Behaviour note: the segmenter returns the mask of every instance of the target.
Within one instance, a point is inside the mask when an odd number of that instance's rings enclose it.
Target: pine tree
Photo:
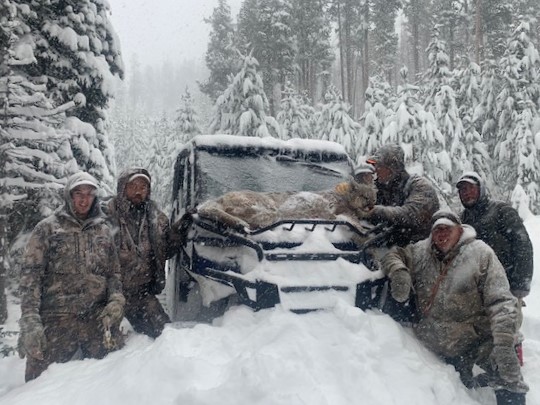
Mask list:
[[[325,96],[325,104],[321,105],[320,110],[317,115],[317,133],[319,139],[333,141],[342,145],[354,161],[356,158],[356,152],[353,147],[360,130],[360,125],[352,119],[349,113],[350,109],[350,105],[344,101],[338,91],[334,86],[330,86]]]
[[[206,64],[210,72],[210,77],[203,83],[199,84],[201,91],[209,96],[213,102],[227,87],[229,76],[235,72],[240,62],[236,51],[234,42],[235,34],[231,16],[231,12],[230,8],[225,0],[218,0],[218,4],[214,10],[212,16],[204,21],[211,25],[210,37],[208,47],[205,58]]]
[[[291,83],[287,82],[281,99],[280,110],[277,117],[277,120],[281,128],[281,139],[302,138],[306,139],[310,137],[312,129],[309,120],[314,111],[309,105],[305,105],[302,99],[294,89]]]
[[[451,178],[458,176],[464,171],[472,167],[468,161],[462,141],[464,134],[463,126],[456,103],[454,91],[451,86],[452,78],[452,74],[449,68],[449,60],[444,42],[439,39],[439,30],[435,27],[432,41],[428,47],[428,58],[430,62],[430,67],[426,75],[427,80],[425,84],[427,91],[427,95],[425,103],[425,109],[433,114],[439,131],[443,134],[445,149],[452,162],[451,169],[446,174],[445,180],[451,185],[456,178]]]
[[[538,112],[540,105],[540,86],[538,74],[540,67],[540,60],[538,52],[530,39],[530,23],[524,19],[517,26],[509,40],[506,52],[500,63],[502,74],[502,87],[497,99],[498,131],[497,144],[495,148],[495,159],[497,167],[497,184],[502,187],[504,193],[510,193],[518,183],[528,192],[535,193],[536,189],[526,186],[533,179],[528,170],[534,169],[527,162],[538,153],[531,149],[531,145],[536,145],[528,139],[537,135],[533,131],[539,131],[534,125],[538,119]],[[531,202],[537,202],[539,196],[533,194],[529,195]]]
[[[251,52],[260,65],[260,70],[264,85],[264,90],[269,98],[269,111],[271,115],[276,115],[281,93],[281,85],[293,77],[295,52],[294,45],[294,33],[291,28],[292,22],[290,0],[245,0],[242,4],[238,18],[238,29],[241,52]]]
[[[70,126],[80,134],[73,142],[74,155],[80,168],[91,173],[99,180],[111,185],[114,168],[114,158],[107,135],[104,130],[105,109],[113,93],[115,77],[123,77],[123,64],[115,34],[108,18],[108,3],[103,0],[53,0],[45,2],[35,2],[21,1],[19,16],[28,26],[34,40],[36,64],[29,67],[48,77],[47,94],[56,105],[64,104],[76,99],[80,107],[67,113],[80,120],[70,120]],[[93,130],[80,122],[92,125]]]
[[[497,129],[498,124],[496,98],[500,90],[501,84],[498,73],[498,68],[494,60],[487,60],[483,61],[480,88],[480,101],[474,109],[473,123],[477,131],[481,134],[483,142],[486,144],[489,156],[494,156],[494,150],[496,145]]]
[[[243,62],[240,71],[236,74],[223,94],[219,96],[216,102],[214,115],[210,129],[211,133],[219,133],[261,137],[270,136],[279,137],[279,125],[273,117],[267,115],[268,103],[261,78],[258,72],[258,62],[251,54],[243,57]]]
[[[366,90],[365,99],[364,113],[360,120],[360,128],[359,135],[355,144],[356,157],[360,158],[361,156],[373,154],[381,145],[382,139],[382,135],[386,120],[393,112],[387,107],[392,105],[395,97],[389,84],[383,78],[377,77],[373,77],[370,81],[370,87]]]
[[[164,114],[160,119],[154,121],[151,130],[152,136],[150,142],[150,147],[151,153],[149,157],[147,167],[154,181],[152,183],[152,199],[166,212],[170,212],[172,203],[172,182],[174,162],[171,149],[174,149],[171,141],[174,133],[173,125]]]
[[[79,169],[73,155],[70,143],[72,138],[77,134],[66,125],[66,112],[75,109],[78,105],[73,100],[57,106],[51,98],[49,91],[49,77],[41,75],[32,75],[27,72],[35,71],[36,57],[36,48],[29,27],[21,16],[27,9],[14,2],[4,0],[0,5],[0,193],[0,213],[2,249],[1,267],[0,272],[13,271],[15,259],[20,258],[20,252],[10,251],[20,249],[24,246],[24,239],[36,223],[53,212],[63,201],[59,192],[65,183],[65,178]],[[84,102],[84,97],[76,98],[80,103]]]
[[[419,165],[422,167],[414,168],[415,172],[423,173],[427,177],[431,179],[433,184],[438,186],[441,192],[449,195],[453,189],[446,178],[446,173],[451,170],[451,162],[450,157],[445,149],[445,138],[437,126],[435,118],[431,112],[425,110],[419,100],[420,88],[408,82],[408,72],[407,68],[402,68],[400,74],[403,84],[398,87],[398,96],[393,108],[393,113],[386,119],[381,142],[385,144],[390,142],[400,144],[406,153],[405,157],[407,166]]]
[[[487,146],[483,140],[475,125],[474,118],[474,112],[481,103],[481,98],[482,90],[480,86],[480,68],[475,62],[470,62],[466,68],[457,72],[455,76],[456,101],[459,111],[459,116],[463,125],[463,136],[462,141],[464,145],[468,163],[470,162],[474,171],[480,174],[483,179],[485,179],[488,189],[493,190],[493,177],[491,174],[491,160]]]
[[[325,73],[329,70],[334,57],[330,42],[331,32],[331,23],[327,12],[325,3],[320,1],[304,0],[291,0],[291,12],[292,20],[291,24],[292,30],[295,34],[297,50],[295,60],[298,70],[297,88],[300,93],[306,93],[309,100],[317,100],[319,95],[318,88],[321,83]]]
[[[181,97],[181,106],[176,110],[175,127],[176,132],[178,135],[177,142],[181,143],[186,142],[196,135],[202,133],[201,128],[200,130],[197,114],[193,105],[193,99],[187,87],[186,86],[185,92]]]
[[[386,81],[392,82],[393,73],[397,56],[398,36],[395,30],[395,23],[397,14],[401,6],[400,1],[396,0],[371,0],[372,6],[372,17],[371,21],[373,25],[371,34],[373,45],[372,60],[374,73],[383,75]]]

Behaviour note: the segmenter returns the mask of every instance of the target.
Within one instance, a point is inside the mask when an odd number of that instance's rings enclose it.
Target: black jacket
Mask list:
[[[533,272],[533,250],[529,236],[517,211],[507,203],[489,199],[486,194],[482,193],[478,201],[473,207],[465,209],[461,216],[462,222],[473,226],[477,233],[477,238],[483,240],[494,250],[506,271],[512,293],[520,299],[529,293]]]

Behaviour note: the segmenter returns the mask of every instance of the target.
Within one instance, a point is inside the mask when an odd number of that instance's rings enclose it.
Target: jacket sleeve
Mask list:
[[[505,204],[499,209],[499,232],[503,233],[510,245],[510,251],[514,260],[512,268],[507,273],[508,278],[512,292],[523,297],[529,293],[533,272],[533,251],[532,244],[526,229],[517,211],[510,206]]]
[[[410,246],[404,248],[400,247],[393,247],[383,258],[381,262],[381,268],[384,274],[390,278],[391,278],[394,273],[399,270],[404,270],[410,273],[413,271],[412,249],[412,245],[408,245]]]
[[[20,283],[21,305],[21,317],[29,315],[39,315],[41,303],[42,288],[42,284],[47,265],[47,255],[49,244],[47,228],[45,224],[39,222],[34,229],[27,243],[23,259]]]
[[[483,273],[479,287],[482,294],[484,305],[491,324],[491,329],[493,336],[494,344],[512,344],[517,327],[517,300],[511,293],[505,271],[492,248],[487,248],[485,256],[483,260]]]
[[[426,228],[426,224],[429,226],[433,214],[438,210],[439,206],[438,198],[434,188],[430,185],[426,179],[417,176],[411,178],[408,193],[402,206],[390,206],[376,205],[373,210],[370,220],[374,222],[386,222],[390,225],[395,225],[405,228],[410,228],[414,230]]]
[[[114,238],[111,231],[110,237],[109,250],[109,256],[110,260],[109,273],[107,277],[107,288],[108,302],[114,299],[113,294],[122,294],[122,281],[121,269],[118,254],[114,240]]]

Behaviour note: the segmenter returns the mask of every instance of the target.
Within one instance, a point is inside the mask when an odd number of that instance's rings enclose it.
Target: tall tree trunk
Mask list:
[[[337,0],[338,24],[339,50],[340,48],[340,65],[341,79],[342,95],[345,100],[346,98],[345,75],[345,62],[343,34],[343,30],[341,18],[341,13],[340,0]]]
[[[412,23],[412,43],[413,59],[414,77],[416,78],[420,72],[420,59],[419,50],[420,46],[419,25],[419,18],[418,14],[419,10],[419,0],[411,0],[413,5],[412,10],[413,8]]]
[[[483,19],[482,0],[476,0],[476,7],[475,30],[475,49],[476,63],[479,64],[483,59]]]
[[[350,16],[349,14],[345,20],[345,32],[346,54],[346,81],[347,93],[346,98],[344,94],[344,98],[352,107],[354,104],[353,92],[354,82],[353,66],[354,64],[354,54],[352,42],[351,25]]]

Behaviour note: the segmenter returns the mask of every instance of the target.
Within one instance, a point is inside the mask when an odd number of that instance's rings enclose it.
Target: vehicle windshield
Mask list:
[[[303,158],[298,158],[285,155],[265,154],[251,155],[247,154],[230,156],[224,156],[210,153],[206,151],[199,151],[197,158],[197,202],[199,203],[208,199],[218,197],[230,191],[247,190],[262,192],[273,191],[318,191],[332,188],[337,184],[350,176],[351,168],[347,159],[341,156],[334,159],[329,159],[314,161],[313,157]]]

